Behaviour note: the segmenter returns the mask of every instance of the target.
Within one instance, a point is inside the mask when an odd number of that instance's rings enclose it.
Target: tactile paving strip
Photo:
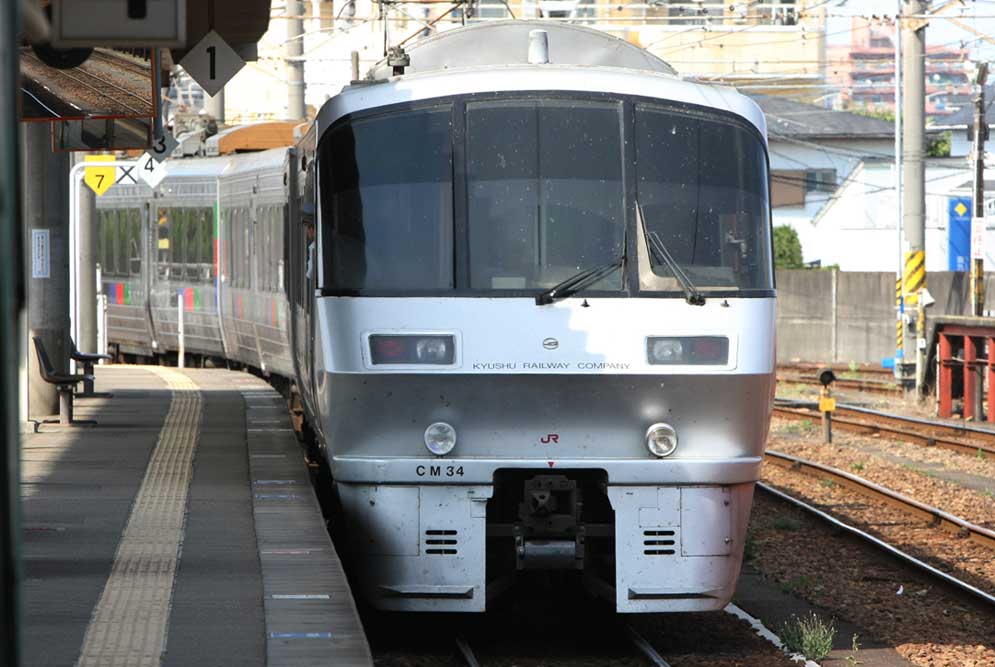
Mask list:
[[[164,647],[175,575],[182,541],[187,500],[202,416],[202,398],[196,384],[180,372],[166,368],[150,367],[146,369],[163,377],[172,393],[171,404],[116,552],[111,573],[95,608],[86,632],[78,665],[100,667],[159,665]]]

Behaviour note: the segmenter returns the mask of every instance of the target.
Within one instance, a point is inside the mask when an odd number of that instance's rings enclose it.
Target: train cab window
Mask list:
[[[761,140],[755,133],[740,125],[722,118],[692,117],[649,105],[637,105],[635,113],[635,141],[638,202],[644,215],[647,233],[656,235],[696,287],[703,289],[771,289],[772,283],[766,158]],[[647,251],[641,230],[637,230],[640,240],[640,289],[650,291],[676,291],[680,289],[669,267],[654,254]]]
[[[392,113],[344,121],[329,131],[319,148],[319,171],[321,182],[322,237],[325,286],[332,289],[414,291],[452,288],[454,284],[451,121],[450,106]]]
[[[581,101],[508,101],[469,103],[467,107],[467,207],[470,253],[470,287],[477,289],[532,289],[552,287],[580,271],[620,259],[624,234],[624,198],[621,135],[621,104]],[[615,270],[590,288],[596,290],[621,290],[624,271]]]

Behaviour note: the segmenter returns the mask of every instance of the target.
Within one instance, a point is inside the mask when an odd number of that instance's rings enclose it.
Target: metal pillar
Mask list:
[[[974,162],[973,215],[975,219],[981,219],[981,235],[979,248],[973,247],[974,242],[980,240],[972,233],[972,268],[971,277],[972,299],[972,313],[976,316],[983,316],[985,299],[984,262],[984,222],[985,214],[984,191],[984,181],[985,167],[984,163],[985,143],[988,133],[988,128],[986,120],[985,95],[984,87],[987,77],[988,63],[977,63],[977,72],[975,77],[976,93],[974,100],[974,121],[973,142]]]
[[[303,48],[303,35],[304,31],[303,16],[304,9],[300,0],[288,0],[286,4],[288,31],[286,45],[286,59],[288,90],[288,120],[302,120],[306,118]]]
[[[0,265],[0,664],[14,667],[20,664],[21,582],[20,560],[19,457],[18,371],[24,350],[19,341],[22,337],[23,278],[22,241],[20,219],[20,189],[18,185],[19,153],[18,129],[19,65],[19,24],[20,2],[0,2],[0,92],[0,146],[4,147],[0,152],[0,250],[4,255]]]
[[[27,270],[27,303],[28,339],[39,335],[57,372],[68,372],[68,333],[70,324],[69,279],[69,222],[65,213],[70,209],[67,176],[70,167],[68,153],[54,153],[51,149],[51,126],[48,122],[22,123],[21,165],[24,237],[28,246],[26,251],[30,260]],[[55,387],[41,379],[34,349],[28,346],[28,402],[29,418],[49,416],[59,411],[59,401]]]
[[[902,283],[904,260],[903,256],[902,205],[902,103],[902,22],[901,18],[903,11],[902,0],[896,0],[898,10],[895,22],[895,59],[894,128],[895,136],[894,161],[896,201],[897,284],[896,295],[896,356],[894,362],[894,375],[897,380],[903,379],[902,365],[904,361],[904,303]]]
[[[96,223],[96,197],[94,192],[88,188],[84,188],[79,199],[79,224],[78,255],[80,282],[79,289],[80,309],[79,338],[76,343],[79,350],[91,353],[97,351],[97,307],[96,303],[97,293],[96,248],[97,244]]]
[[[223,87],[215,96],[205,96],[204,105],[204,109],[206,114],[214,118],[219,126],[225,123],[225,92]]]
[[[926,20],[906,19],[902,29],[903,66],[903,223],[908,249],[905,255],[903,271],[903,292],[906,296],[906,306],[917,305],[916,337],[905,341],[908,349],[910,341],[916,364],[916,387],[921,389],[925,372],[925,351],[921,339],[924,328],[921,315],[924,311],[919,307],[920,293],[926,286],[925,251],[925,41]],[[905,15],[923,15],[927,9],[926,0],[906,0]]]

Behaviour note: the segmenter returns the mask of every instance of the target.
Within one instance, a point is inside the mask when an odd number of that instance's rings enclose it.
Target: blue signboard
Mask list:
[[[948,202],[948,271],[970,271],[970,253],[972,209],[972,197],[949,197]]]

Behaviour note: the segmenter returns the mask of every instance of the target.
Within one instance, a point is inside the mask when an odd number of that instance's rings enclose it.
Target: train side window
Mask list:
[[[202,208],[187,210],[187,221],[184,246],[186,254],[185,276],[188,281],[202,281],[202,265],[204,260],[201,254],[202,244],[200,238],[203,232]]]
[[[168,280],[170,276],[170,262],[172,256],[170,242],[170,220],[168,208],[158,208],[156,220],[157,248],[156,252],[157,264],[157,274],[158,278]]]
[[[127,271],[129,275],[136,276],[141,275],[141,211],[138,209],[128,209],[127,214],[127,248],[128,266]]]
[[[243,282],[242,287],[248,289],[252,289],[251,264],[250,254],[251,252],[251,243],[252,213],[247,207],[243,212],[242,239],[242,245],[243,249],[242,256],[242,270]]]
[[[216,273],[214,244],[215,226],[215,208],[204,208],[202,211],[203,225],[201,239],[201,254],[202,260],[205,264],[203,279],[209,282],[213,281]]]
[[[115,258],[114,266],[116,275],[127,276],[127,223],[126,219],[127,211],[123,209],[115,210],[114,231],[115,250],[114,254]]]
[[[98,211],[98,225],[100,240],[99,260],[101,267],[102,275],[113,276],[115,269],[111,265],[111,260],[113,255],[114,239],[114,226],[112,222],[115,211],[104,209]]]

